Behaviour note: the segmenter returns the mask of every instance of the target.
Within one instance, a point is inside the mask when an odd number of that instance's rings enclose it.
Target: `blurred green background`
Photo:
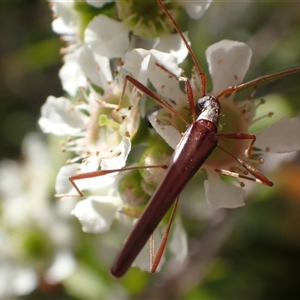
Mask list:
[[[98,282],[114,289],[125,289],[129,294],[128,298],[147,299],[300,299],[300,172],[299,155],[292,161],[281,164],[273,174],[266,174],[276,183],[273,188],[259,186],[247,201],[247,205],[239,210],[221,212],[223,220],[206,225],[206,230],[201,229],[197,234],[195,223],[190,231],[195,236],[190,242],[190,261],[177,273],[163,272],[152,275],[132,269],[123,279],[116,281],[108,276],[109,271],[94,265],[96,261],[88,257],[90,251],[81,252],[79,259],[83,261],[90,261],[90,267],[95,268],[97,276],[90,281]],[[59,50],[62,45],[58,36],[51,31],[51,12],[46,1],[0,1],[0,96],[0,137],[1,141],[0,158],[20,159],[22,138],[29,132],[39,130],[37,124],[41,106],[49,95],[59,96],[63,95],[58,76],[58,71],[61,65]],[[203,54],[209,45],[222,39],[232,39],[247,42],[253,49],[253,58],[251,67],[246,78],[250,79],[277,71],[300,65],[300,2],[248,1],[215,1],[200,21],[190,21],[190,34],[192,45],[203,68],[207,69],[205,58]],[[268,102],[268,109],[276,110],[276,105],[283,106],[290,116],[298,116],[300,107],[300,74],[296,74],[258,88],[257,97],[264,97]],[[27,298],[61,298],[66,296],[63,285],[54,295],[51,290],[33,294]],[[85,299],[92,295],[96,298],[109,298],[109,292],[102,294],[98,290],[90,294],[71,292],[69,287],[67,294],[71,297]],[[272,103],[272,94],[279,95],[281,103]],[[94,238],[82,235],[77,236],[85,241]],[[190,69],[189,65],[185,62],[185,68]],[[188,201],[187,197],[183,197],[182,201]]]
[[[62,45],[57,35],[52,32],[51,25],[52,17],[48,2],[42,1],[0,1],[0,34],[1,38],[0,49],[0,69],[1,75],[0,90],[1,94],[0,111],[0,137],[1,141],[0,156],[2,158],[6,157],[15,158],[20,154],[20,146],[23,138],[27,132],[38,130],[37,122],[40,114],[40,108],[49,94],[58,96],[63,94],[58,76],[58,71],[61,65],[61,58],[59,54],[59,50]]]

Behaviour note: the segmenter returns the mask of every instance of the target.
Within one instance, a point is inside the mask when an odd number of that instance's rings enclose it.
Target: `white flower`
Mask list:
[[[45,145],[37,134],[30,134],[23,140],[22,149],[24,160],[23,164],[10,160],[0,162],[1,225],[0,238],[0,289],[0,298],[9,298],[28,294],[38,286],[40,276],[44,275],[41,270],[47,273],[47,269],[52,267],[48,262],[59,253],[63,252],[73,260],[73,264],[65,265],[65,259],[62,259],[64,266],[64,272],[59,274],[52,273],[51,282],[46,279],[47,283],[60,282],[74,272],[76,263],[72,253],[71,244],[73,243],[72,230],[66,221],[69,217],[70,209],[64,212],[59,202],[53,203],[49,195],[52,190],[51,179],[54,175],[53,170],[53,163]],[[33,242],[35,247],[39,247],[38,257],[32,249]]]
[[[87,25],[83,28],[78,16],[79,12],[75,10],[73,1],[69,1],[65,3],[59,2],[52,3],[52,9],[56,17],[53,22],[53,30],[58,33],[64,35],[64,39],[68,42],[67,48],[63,49],[64,57],[64,65],[60,71],[60,76],[64,90],[68,92],[71,96],[75,96],[80,88],[87,88],[90,82],[103,88],[103,77],[109,83],[113,78],[108,79],[107,68],[110,73],[109,59],[122,57],[131,48],[136,46],[134,41],[130,37],[131,28],[126,27],[124,22],[117,21],[102,14],[95,15]],[[178,63],[182,62],[188,53],[184,44],[179,34],[171,34],[169,29],[168,33],[161,34],[158,39],[151,45],[161,51],[170,52],[176,59]],[[191,3],[184,3],[184,7],[189,7],[188,12],[193,11],[193,17],[199,18],[208,7],[211,1]],[[100,8],[105,3],[92,3]],[[169,23],[165,15],[167,24],[173,29],[173,25]],[[141,44],[146,44],[146,40]]]
[[[217,96],[226,88],[242,83],[250,62],[251,50],[246,44],[228,40],[224,40],[209,47],[206,53],[213,84],[212,95]],[[190,120],[189,109],[186,96],[180,89],[177,79],[182,72],[171,55],[153,50],[142,56],[137,64],[143,64],[147,59],[147,77],[155,88],[158,94],[187,120]],[[224,207],[233,208],[244,205],[244,190],[240,187],[223,182],[213,170],[230,170],[242,175],[244,169],[234,160],[217,148],[201,168],[209,173],[205,185],[205,193],[209,206],[213,209]],[[254,150],[251,154],[263,153],[264,151],[283,152],[296,151],[300,149],[300,123],[298,118],[292,119],[283,119],[268,128],[259,132],[254,146],[261,149],[260,153]],[[233,102],[234,93],[220,99],[223,115],[220,122],[222,129],[219,133],[248,133],[248,129],[255,121],[256,107],[252,101]],[[185,131],[186,124],[179,120],[177,116],[163,108],[151,114],[149,120],[154,128],[174,150],[181,139],[181,133]],[[219,144],[235,156],[251,164],[252,160],[245,152],[249,146],[250,140],[237,141],[219,137]],[[195,101],[201,96],[201,83],[196,73],[191,82]],[[125,62],[124,67],[134,71],[133,66],[127,67]],[[159,64],[169,71],[167,73]],[[142,51],[136,50],[139,54]]]
[[[141,187],[139,191],[134,183],[125,191],[126,197],[120,193],[118,185],[119,178],[118,174],[108,174],[104,176],[94,176],[98,170],[112,170],[124,167],[132,147],[131,143],[140,126],[140,111],[139,102],[141,94],[138,88],[129,83],[124,93],[122,108],[118,107],[122,92],[125,75],[130,74],[137,80],[146,85],[152,73],[153,62],[160,53],[154,50],[149,51],[140,49],[126,54],[129,49],[137,45],[137,36],[141,35],[141,44],[150,43],[153,48],[172,53],[172,58],[167,53],[164,57],[166,63],[176,64],[182,62],[187,54],[187,50],[179,34],[171,34],[174,30],[174,25],[170,22],[158,3],[149,3],[156,6],[158,14],[154,17],[150,14],[140,16],[130,10],[134,5],[127,10],[133,3],[117,1],[118,21],[101,14],[105,4],[112,1],[89,1],[81,5],[91,5],[98,9],[92,9],[94,16],[88,15],[73,1],[66,3],[53,2],[52,7],[56,17],[52,25],[55,32],[63,35],[68,44],[63,50],[64,56],[64,64],[59,73],[63,88],[69,95],[79,100],[49,96],[43,107],[39,124],[44,132],[66,137],[67,139],[62,145],[62,149],[73,153],[73,157],[69,160],[67,165],[61,168],[56,180],[57,197],[64,197],[78,195],[78,191],[88,193],[88,197],[78,203],[72,212],[80,221],[85,232],[102,233],[109,230],[115,219],[122,220],[124,215],[130,216],[133,222],[140,212],[130,201],[143,201],[153,193],[152,183],[145,180],[145,184],[138,182]],[[191,3],[177,1],[169,2],[171,14],[176,15],[178,8],[182,4],[192,18],[199,18],[212,2],[208,0],[203,2],[198,1]],[[173,233],[173,240],[180,240],[184,244],[181,250],[177,249],[176,241],[172,243],[171,251],[180,259],[186,255],[186,236],[177,218]],[[150,174],[151,180],[160,181],[162,170],[157,170]],[[121,64],[114,69],[115,58],[122,58]],[[75,176],[75,186],[69,182],[69,176]],[[132,27],[132,15],[137,18],[138,22]],[[156,21],[143,24],[144,17]],[[141,267],[144,263],[144,259],[139,263],[140,255],[135,262]],[[137,200],[132,198],[142,190]],[[143,114],[146,103],[141,104]],[[145,5],[150,5],[146,2],[138,6]]]

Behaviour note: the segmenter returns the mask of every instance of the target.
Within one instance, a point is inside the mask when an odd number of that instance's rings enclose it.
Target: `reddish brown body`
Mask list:
[[[217,145],[218,139],[216,135],[217,131],[217,125],[210,121],[203,119],[199,116],[197,120],[191,124],[185,133],[172,156],[169,168],[162,182],[156,191],[142,215],[139,219],[130,235],[126,241],[111,270],[112,275],[116,277],[120,277],[124,275],[149,239],[151,235],[169,209],[186,185],[199,169],[210,155]],[[219,117],[219,112],[217,112],[217,120]]]
[[[222,174],[249,179],[270,186],[274,184],[257,170],[242,160],[236,157],[218,145],[217,130],[221,111],[219,101],[221,97],[250,87],[295,73],[300,72],[300,67],[295,68],[264,76],[255,79],[235,86],[230,86],[225,89],[216,96],[206,96],[206,77],[195,56],[189,43],[173,18],[163,4],[161,0],[156,0],[167,15],[184,42],[195,65],[197,71],[201,79],[202,89],[202,98],[199,99],[194,108],[194,99],[191,85],[188,79],[185,83],[187,98],[191,111],[193,122],[188,128],[177,147],[173,155],[167,172],[162,182],[154,194],[143,214],[138,221],[129,237],[128,237],[111,270],[112,275],[116,277],[120,277],[124,275],[146,243],[157,226],[189,181],[201,167],[211,153],[217,146],[244,168],[246,172],[251,174],[254,178],[228,171]],[[135,86],[142,92],[152,98],[158,103],[173,113],[188,125],[188,122],[175,110],[167,103],[141,83],[132,77],[128,75],[125,78],[125,82],[119,107],[121,107],[127,81],[131,82]],[[99,170],[92,172],[73,175],[69,179],[79,196],[83,197],[83,194],[76,184],[75,180],[91,178],[108,174],[123,170],[137,170],[137,166],[122,169],[108,170]],[[235,139],[246,139],[252,141],[246,152],[250,155],[253,146],[255,141],[255,136],[247,133],[227,133],[219,135],[226,138]],[[156,64],[167,72],[169,72],[163,65]],[[71,196],[66,193],[58,197]],[[156,166],[148,166],[151,168]]]

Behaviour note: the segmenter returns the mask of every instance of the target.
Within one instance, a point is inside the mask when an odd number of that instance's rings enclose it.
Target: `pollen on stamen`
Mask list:
[[[261,98],[257,104],[255,106],[256,109],[260,106],[266,103],[266,100],[262,98]]]
[[[268,112],[268,113],[253,120],[251,124],[253,124],[265,118],[270,118],[275,114],[272,112]]]

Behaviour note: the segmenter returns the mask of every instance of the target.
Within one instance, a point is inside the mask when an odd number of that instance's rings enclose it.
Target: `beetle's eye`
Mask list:
[[[196,110],[199,115],[203,110],[204,108],[206,103],[210,98],[209,96],[205,96],[199,99],[198,100],[196,106]]]

